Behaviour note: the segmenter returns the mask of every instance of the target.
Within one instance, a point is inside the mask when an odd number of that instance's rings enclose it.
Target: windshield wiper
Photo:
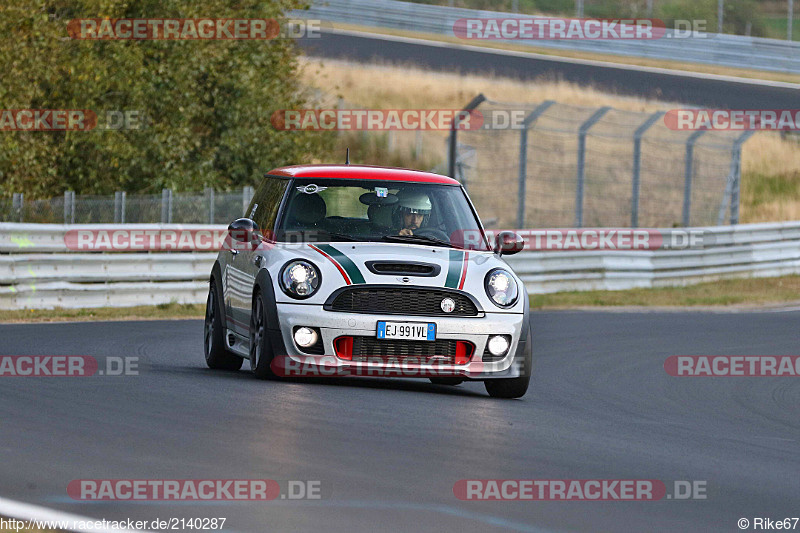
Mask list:
[[[382,240],[393,242],[399,242],[421,244],[430,244],[452,248],[457,248],[457,247],[448,242],[431,237],[418,235],[412,235],[408,236],[404,235],[384,235]]]

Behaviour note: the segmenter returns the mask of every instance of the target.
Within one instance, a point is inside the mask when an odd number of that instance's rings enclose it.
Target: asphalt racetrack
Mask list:
[[[226,530],[243,532],[324,531],[339,532],[498,531],[738,531],[737,519],[759,517],[782,518],[800,516],[800,379],[788,377],[670,377],[662,366],[669,355],[797,355],[799,311],[746,313],[660,313],[534,312],[534,377],[528,394],[521,400],[490,400],[479,382],[448,388],[423,381],[343,378],[326,382],[261,382],[242,372],[209,371],[202,357],[202,320],[180,321],[0,325],[0,355],[84,355],[140,358],[140,375],[118,377],[0,377],[0,475],[3,497],[90,517],[116,519],[226,517]],[[72,500],[66,492],[69,481],[81,479],[258,479],[320,481],[322,499],[260,502],[85,502]],[[670,494],[675,480],[706,481],[707,499],[648,501],[530,501],[496,502],[460,501],[452,490],[459,479],[655,479],[664,481]]]
[[[449,46],[432,46],[421,41],[407,42],[377,35],[322,32],[320,38],[299,39],[300,48],[309,56],[365,62],[373,61],[422,66],[438,71],[455,71],[464,73],[491,74],[531,81],[559,79],[583,85],[591,85],[602,91],[698,106],[737,109],[795,109],[799,93],[797,86],[750,82],[743,83],[711,77],[699,77],[690,73],[684,75],[657,71],[615,67],[608,64],[584,64],[555,56],[543,57],[514,55],[491,49],[461,48]]]

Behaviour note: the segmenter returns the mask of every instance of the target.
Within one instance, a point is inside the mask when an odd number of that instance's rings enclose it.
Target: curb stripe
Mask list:
[[[449,263],[447,276],[445,282],[445,287],[452,288],[457,288],[463,265],[464,252],[457,250],[449,250]]]
[[[339,250],[331,245],[327,244],[321,244],[317,246],[320,250],[325,252],[341,265],[347,273],[353,284],[364,284],[365,280],[357,266],[352,260]]]
[[[336,260],[326,253],[313,245],[309,244],[310,247],[324,256],[331,261],[334,265],[339,271],[343,277],[346,284],[348,285],[352,284],[349,278],[346,273]]]

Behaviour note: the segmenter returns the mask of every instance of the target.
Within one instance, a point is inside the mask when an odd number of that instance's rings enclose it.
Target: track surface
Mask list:
[[[561,79],[583,85],[593,85],[599,89],[625,95],[630,95],[701,106],[740,109],[795,109],[797,105],[799,91],[793,88],[777,87],[616,68],[609,66],[586,65],[560,60],[553,55],[551,60],[495,54],[491,50],[479,51],[431,46],[386,40],[381,38],[329,33],[322,33],[320,38],[299,40],[299,44],[307,55],[313,56],[361,61],[382,61],[418,65],[438,70],[449,70],[467,73],[494,74],[526,80],[549,79]]]
[[[796,378],[677,378],[666,375],[662,366],[666,356],[677,354],[798,354],[798,312],[734,314],[535,312],[535,375],[530,392],[520,401],[488,399],[480,383],[449,387],[424,382],[370,379],[314,383],[259,382],[243,371],[229,373],[206,370],[202,357],[202,321],[0,325],[1,355],[46,355],[139,356],[145,366],[139,376],[74,378],[0,377],[0,496],[99,518],[227,517],[231,531],[572,531],[735,531],[740,517],[791,517],[800,515],[800,381]],[[321,480],[324,499],[317,501],[276,501],[265,503],[72,502],[65,493],[69,480],[107,478],[160,479],[231,479]],[[461,502],[452,495],[454,481],[471,478],[606,479],[661,479],[671,488],[673,480],[707,480],[707,501],[611,502]]]

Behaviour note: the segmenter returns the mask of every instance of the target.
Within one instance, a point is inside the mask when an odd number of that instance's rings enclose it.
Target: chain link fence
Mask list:
[[[741,146],[753,132],[675,131],[665,125],[663,112],[649,113],[619,110],[611,107],[581,107],[549,101],[530,104],[516,104],[491,101],[480,95],[466,107],[481,112],[484,128],[459,130],[448,136],[446,131],[414,131],[358,132],[384,142],[388,153],[440,173],[455,176],[467,189],[487,228],[589,227],[665,227],[737,224],[741,167]],[[242,215],[254,192],[250,186],[240,191],[179,193],[166,189],[159,195],[136,195],[118,192],[113,196],[74,195],[70,190],[62,197],[45,200],[28,200],[18,193],[11,199],[0,199],[0,221],[52,223],[193,223],[226,224]],[[518,123],[508,117],[520,117]],[[512,122],[520,127],[507,127]]]
[[[242,215],[252,199],[253,187],[245,187],[239,192],[217,192],[212,189],[206,189],[200,193],[177,193],[165,188],[160,195],[136,195],[118,192],[111,196],[77,195],[72,191],[65,192],[63,197],[41,200],[26,200],[22,194],[14,194],[11,200],[0,199],[0,222],[56,223],[71,224],[116,223],[173,223],[196,224],[227,224]]]
[[[536,104],[513,104],[496,102],[479,97],[469,105],[481,113],[484,124],[509,123],[508,117],[520,117],[519,127],[458,130],[451,138],[451,171],[467,188],[487,226],[510,228],[565,227],[665,227],[718,225],[738,222],[741,146],[752,132],[676,131],[665,126],[662,112],[648,113],[618,110],[610,107],[581,107],[549,101]]]

